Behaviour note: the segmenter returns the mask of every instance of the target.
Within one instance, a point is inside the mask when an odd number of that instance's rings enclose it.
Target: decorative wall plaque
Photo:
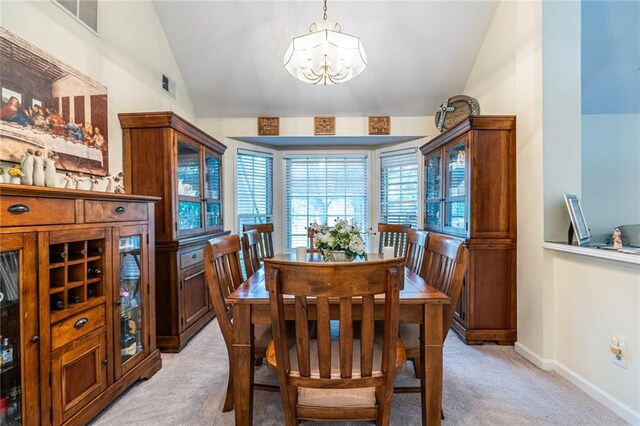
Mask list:
[[[279,136],[279,117],[258,117],[258,136]]]
[[[464,95],[459,95],[448,99],[441,105],[437,108],[435,116],[435,122],[436,126],[441,133],[453,127],[463,121],[468,117],[478,115],[480,114],[480,107],[478,101],[474,98]]]
[[[390,135],[390,116],[369,116],[368,121],[369,135]]]
[[[314,135],[335,135],[335,117],[314,117]]]

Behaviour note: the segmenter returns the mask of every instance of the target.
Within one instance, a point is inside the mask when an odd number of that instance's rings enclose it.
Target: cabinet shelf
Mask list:
[[[84,281],[77,281],[73,282],[69,282],[67,286],[68,289],[71,289],[83,286],[84,285]]]
[[[101,260],[102,258],[102,256],[98,255],[96,256],[92,256],[87,258],[87,262],[93,262],[91,261]]]
[[[54,263],[49,265],[50,270],[51,269],[60,268],[64,267],[64,262],[57,262],[59,263]]]
[[[14,360],[11,364],[7,366],[3,365],[0,368],[0,374],[3,374],[8,372],[14,369],[15,367],[20,365],[19,362],[19,361]]]
[[[87,284],[93,284],[101,281],[102,279],[102,277],[95,277],[91,278],[88,278],[87,280]]]
[[[69,260],[67,263],[69,266],[81,264],[85,262],[85,260],[84,258],[81,258],[77,259]]]
[[[87,301],[78,303],[68,304],[66,309],[57,310],[51,312],[50,317],[50,321],[52,324],[58,322],[71,316],[95,306],[105,303],[106,299],[104,296],[99,296],[97,297],[90,297]]]
[[[15,306],[19,304],[19,300],[14,300],[8,301],[9,300],[0,302],[0,309],[6,309]]]
[[[64,287],[51,287],[49,290],[49,294],[51,295],[61,293],[65,291]]]

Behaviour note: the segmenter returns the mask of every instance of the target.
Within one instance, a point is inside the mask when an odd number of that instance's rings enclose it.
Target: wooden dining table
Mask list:
[[[405,268],[404,279],[404,287],[400,293],[399,320],[404,323],[418,324],[420,328],[421,343],[421,391],[422,425],[441,425],[443,365],[443,306],[451,302],[447,295],[428,285],[420,276]],[[237,426],[253,424],[253,389],[254,367],[253,324],[271,324],[268,292],[265,286],[264,266],[245,281],[225,300],[232,305],[234,334],[233,339],[232,370],[234,393],[235,422]],[[382,319],[384,298],[379,298],[374,311],[375,319]],[[276,254],[275,259],[296,261],[295,253]],[[322,257],[317,253],[307,253],[307,262],[323,262]],[[285,306],[285,318],[294,319],[293,298],[290,305]],[[331,319],[338,318],[339,301],[331,305]],[[376,253],[368,255],[369,259],[380,259],[383,255]],[[359,314],[354,309],[354,320]]]

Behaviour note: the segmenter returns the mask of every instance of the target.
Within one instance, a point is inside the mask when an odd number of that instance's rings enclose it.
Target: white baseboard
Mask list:
[[[529,348],[521,343],[517,341],[514,346],[515,351],[521,355],[537,367],[543,370],[548,371],[553,371],[555,366],[553,359],[543,358],[538,355]]]
[[[640,426],[640,413],[617,399],[593,383],[563,364],[553,359],[543,358],[538,355],[529,348],[519,342],[515,342],[515,351],[521,355],[537,367],[546,371],[554,371],[615,413],[630,424],[636,426]]]

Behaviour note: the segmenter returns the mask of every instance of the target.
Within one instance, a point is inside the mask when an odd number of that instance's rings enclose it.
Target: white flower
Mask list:
[[[328,243],[330,238],[330,235],[327,233],[319,233],[317,236],[318,241],[321,243]]]

